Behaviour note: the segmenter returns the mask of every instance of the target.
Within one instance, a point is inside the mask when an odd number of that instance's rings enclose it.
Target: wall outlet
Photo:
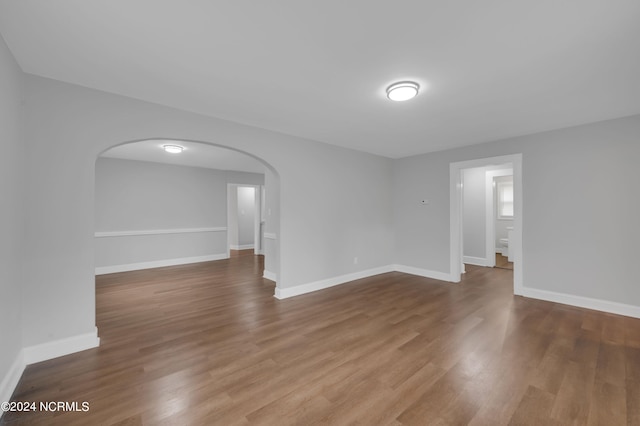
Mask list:
[[[353,262],[354,264],[358,264],[358,257],[354,257]]]

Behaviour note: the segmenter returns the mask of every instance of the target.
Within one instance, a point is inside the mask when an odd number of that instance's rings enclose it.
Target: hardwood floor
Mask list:
[[[495,267],[498,268],[513,270],[513,262],[510,262],[507,257],[506,257],[499,253],[495,253]]]
[[[48,401],[89,402],[88,412],[58,412],[6,413],[0,423],[14,425],[298,425],[321,424],[406,425],[597,425],[640,425],[640,320],[512,296],[512,271],[469,266],[461,284],[451,284],[400,273],[388,273],[290,299],[275,300],[273,283],[260,277],[263,258],[238,254],[227,260],[99,276],[96,281],[97,315],[101,347],[28,366],[13,397],[14,401]]]

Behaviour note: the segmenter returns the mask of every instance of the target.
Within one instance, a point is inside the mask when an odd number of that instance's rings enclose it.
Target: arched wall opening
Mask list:
[[[115,144],[98,155],[95,161],[95,201],[94,206],[95,224],[94,247],[96,275],[223,259],[229,258],[228,217],[228,190],[235,185],[248,185],[264,189],[265,198],[259,200],[261,219],[258,224],[261,233],[265,238],[261,241],[259,254],[264,255],[264,277],[276,282],[280,272],[278,235],[280,227],[280,177],[275,168],[262,159],[246,152],[220,144],[197,140],[155,138],[136,140]],[[161,149],[164,144],[177,144],[186,148],[182,154],[168,154]]]

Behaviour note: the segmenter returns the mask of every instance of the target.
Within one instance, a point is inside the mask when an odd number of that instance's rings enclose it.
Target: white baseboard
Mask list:
[[[277,278],[276,274],[272,272],[265,269],[263,272],[263,278],[276,282],[277,282]]]
[[[222,254],[209,255],[192,257],[169,259],[118,265],[97,267],[95,269],[95,274],[98,275],[146,269],[195,263],[217,260],[226,259],[228,258],[228,254],[224,253]]]
[[[636,318],[640,318],[640,306],[630,305],[609,301],[549,291],[524,287],[522,295],[526,297],[548,301],[574,306],[589,309],[620,315]]]
[[[469,264],[479,266],[488,266],[487,264],[487,260],[486,258],[482,258],[469,256],[463,256],[463,263],[465,264]]]
[[[98,347],[100,341],[96,327],[95,331],[54,341],[27,347],[21,349],[9,370],[0,383],[0,402],[9,401],[27,365],[51,359],[92,348]]]
[[[230,245],[230,249],[235,250],[241,250],[254,249],[254,244],[247,244],[245,245]]]
[[[437,271],[434,271],[418,268],[403,265],[399,265],[395,264],[397,265],[392,265],[394,271],[430,278],[442,281],[451,282],[455,282],[452,278],[450,273],[446,273]]]
[[[26,366],[23,356],[23,352],[21,349],[18,353],[12,365],[0,383],[0,403],[10,401],[12,395],[19,382],[19,381]]]
[[[391,265],[367,270],[313,282],[288,288],[276,288],[274,296],[279,299],[283,299],[308,293],[324,289],[359,279],[393,271]]]
[[[92,348],[98,347],[100,341],[97,328],[95,328],[95,331],[50,342],[23,348],[23,358],[26,365],[32,364]]]

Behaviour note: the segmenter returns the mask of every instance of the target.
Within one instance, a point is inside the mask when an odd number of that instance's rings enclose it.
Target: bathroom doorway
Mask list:
[[[513,265],[513,290],[516,295],[522,294],[522,184],[522,154],[504,156],[450,163],[450,268],[452,281],[459,282],[462,274],[465,270],[465,263],[485,267],[496,267],[496,248],[502,253],[500,238],[496,238],[496,205],[494,201],[493,178],[500,176],[511,176],[512,195],[510,199],[503,197],[504,204],[509,203],[513,224],[513,229],[504,244],[508,249]],[[465,224],[474,222],[475,228],[465,230]],[[470,198],[472,191],[471,185],[477,190]],[[472,173],[476,177],[472,180],[467,179]],[[474,250],[465,252],[465,248]]]
[[[496,175],[492,175],[492,187],[490,190],[493,195],[492,203],[494,208],[492,217],[494,225],[493,232],[487,231],[487,239],[491,238],[494,242],[495,246],[493,253],[495,253],[495,262],[494,267],[504,269],[513,270],[513,263],[514,257],[513,250],[509,243],[513,239],[514,219],[514,211],[513,207],[514,201],[513,178],[512,169],[501,171]],[[502,172],[510,173],[502,176]]]

